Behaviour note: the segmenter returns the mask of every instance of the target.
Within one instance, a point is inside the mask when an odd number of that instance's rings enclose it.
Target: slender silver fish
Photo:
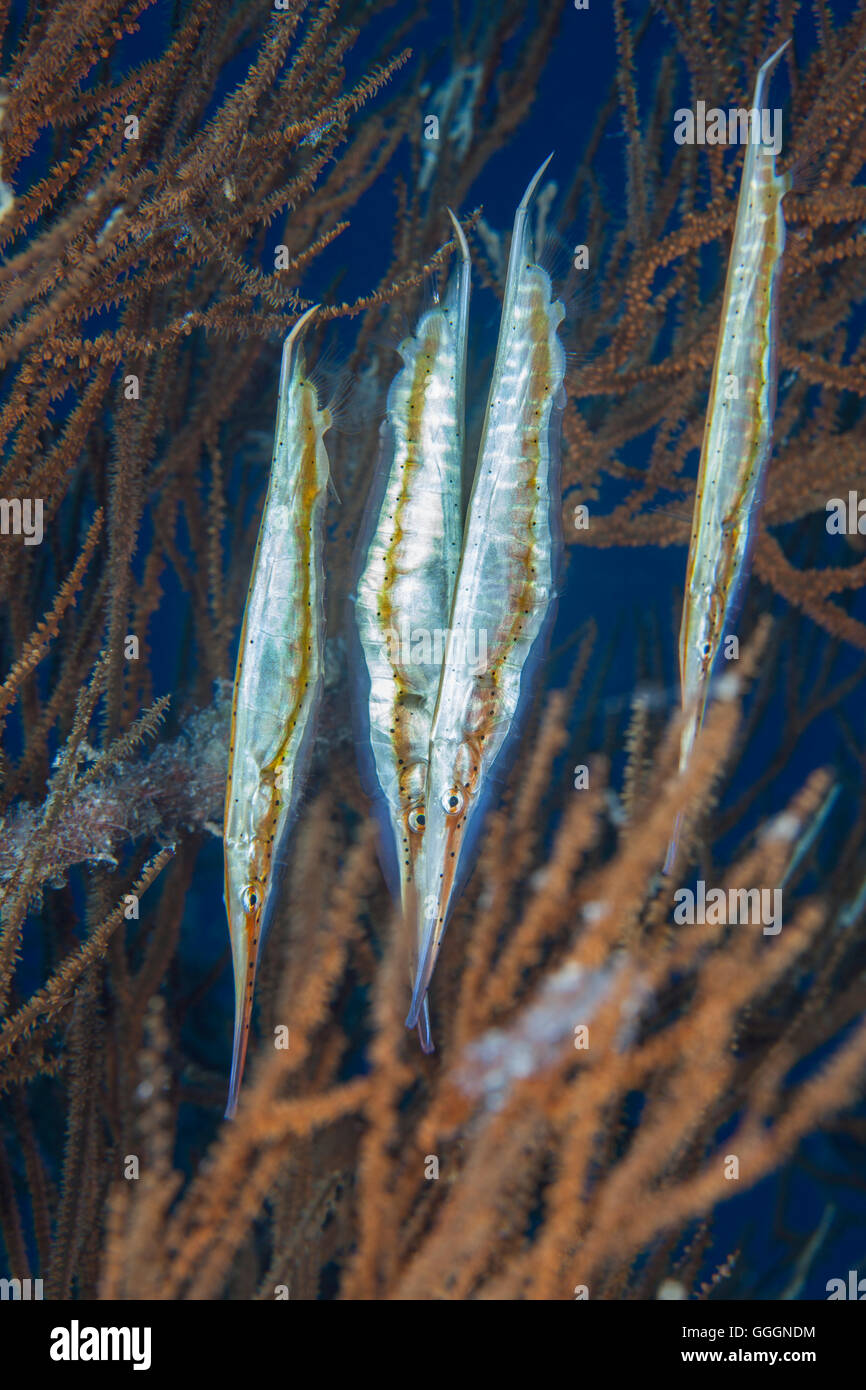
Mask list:
[[[782,199],[791,186],[790,174],[778,175],[773,146],[750,140],[745,155],[735,226],[727,273],[700,463],[686,578],[679,651],[682,708],[685,717],[680,746],[680,772],[687,766],[705,711],[711,674],[729,623],[734,619],[746,585],[766,487],[767,464],[771,453],[777,382],[778,291],[786,235]],[[790,39],[764,62],[757,75],[752,108],[762,110],[768,79]],[[670,873],[675,859],[680,821],[678,816],[663,872]]]
[[[329,466],[323,437],[331,422],[328,410],[319,410],[316,389],[305,376],[298,340],[317,305],[299,319],[284,342],[273,457],[269,484],[256,547],[241,634],[234,689],[224,827],[225,897],[234,965],[235,1019],[232,1066],[226,1117],[235,1115],[247,1047],[258,957],[276,898],[276,883],[308,763],[315,713],[321,688],[324,617],[323,602],[322,527]]]
[[[556,573],[561,550],[557,431],[561,418],[565,356],[557,331],[565,311],[553,296],[549,276],[535,261],[528,213],[532,198],[551,157],[532,178],[517,210],[512,237],[500,331],[468,513],[429,747],[424,836],[416,863],[418,962],[407,1026],[414,1027],[421,1014],[447,922],[473,862],[475,842],[506,746],[515,735],[554,609]]]
[[[404,365],[391,385],[384,424],[380,490],[370,509],[370,537],[362,547],[362,566],[355,592],[355,615],[365,687],[360,698],[362,729],[360,742],[372,755],[366,783],[379,808],[386,869],[394,896],[399,896],[404,914],[412,916],[415,865],[424,838],[427,759],[447,627],[459,561],[462,524],[461,505],[467,325],[470,284],[469,250],[462,230],[451,212],[460,256],[443,303],[424,313],[413,336],[399,346]],[[432,1050],[426,1007],[417,1022],[423,1049]]]

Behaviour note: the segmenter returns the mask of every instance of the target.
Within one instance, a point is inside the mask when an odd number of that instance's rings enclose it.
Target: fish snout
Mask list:
[[[415,940],[417,944],[417,960],[411,1005],[406,1022],[406,1027],[415,1028],[431,980],[454,899],[454,889],[468,807],[466,791],[457,783],[449,784],[438,797],[429,797],[426,808],[424,840],[417,868]]]

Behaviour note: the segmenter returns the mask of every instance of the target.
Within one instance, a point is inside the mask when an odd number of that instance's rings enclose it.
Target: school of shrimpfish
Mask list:
[[[473,865],[483,821],[516,744],[552,626],[561,566],[559,436],[564,397],[565,353],[557,331],[566,313],[533,246],[531,207],[551,155],[533,176],[516,210],[497,345],[468,505],[462,508],[466,427],[466,381],[471,265],[468,244],[453,211],[456,261],[448,287],[399,347],[402,363],[388,393],[379,464],[358,554],[352,600],[357,723],[364,785],[378,813],[383,870],[408,932],[411,979],[406,1026],[417,1030],[423,1051],[433,1051],[428,995],[444,933]],[[296,321],[284,344],[272,465],[243,619],[234,690],[224,830],[225,898],[234,965],[235,1029],[227,1117],[236,1111],[250,1029],[256,971],[307,770],[323,671],[323,515],[329,472],[324,436],[331,422],[304,370],[299,341],[312,309]],[[725,287],[697,485],[680,636],[682,722],[680,770],[685,770],[704,714],[712,671],[747,580],[771,451],[776,385],[777,302],[785,235],[782,200],[791,180],[776,173],[774,149],[756,142],[747,145]],[[784,45],[760,66],[753,104],[758,109]],[[678,854],[679,816],[664,868],[670,873]]]

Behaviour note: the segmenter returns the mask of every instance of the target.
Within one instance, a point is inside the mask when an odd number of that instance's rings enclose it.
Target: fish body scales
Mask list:
[[[532,692],[533,655],[552,618],[559,547],[559,487],[556,433],[563,401],[564,353],[557,331],[565,310],[553,296],[549,277],[534,259],[527,212],[546,163],[531,181],[515,218],[497,350],[469,506],[435,713],[431,730],[424,841],[417,868],[419,962],[407,1024],[413,1026],[424,1003],[448,919],[473,862],[475,844],[492,787],[493,772]]]
[[[254,986],[261,945],[273,911],[278,879],[309,758],[313,723],[321,689],[324,630],[322,528],[329,469],[323,437],[330,423],[329,412],[319,409],[315,387],[304,376],[298,340],[312,309],[299,320],[284,344],[275,443],[268,490],[259,530],[243,622],[235,677],[224,825],[225,896],[233,956],[236,1004],[232,1070],[227,1116],[235,1113],[249,1033]]]
[[[469,252],[461,229],[455,221],[460,258],[443,304],[423,313],[415,333],[400,345],[403,366],[391,386],[383,432],[382,487],[374,505],[370,538],[362,560],[355,596],[355,617],[362,669],[362,721],[371,756],[388,862],[396,863],[399,895],[404,912],[410,912],[416,862],[424,836],[424,808],[431,723],[438,690],[442,658],[460,552],[466,343],[469,289]],[[431,1047],[425,1011],[421,1024],[422,1046]]]
[[[679,769],[684,772],[704,717],[711,675],[728,629],[734,619],[746,585],[766,486],[766,474],[772,447],[777,378],[779,286],[785,242],[783,198],[790,186],[790,176],[777,174],[773,148],[751,141],[746,149],[725,287],[699,469],[679,643],[681,694],[684,719],[680,743]],[[760,110],[769,76],[787,43],[763,63],[757,78],[752,106]],[[677,846],[678,823],[665,862],[665,872],[671,871]]]

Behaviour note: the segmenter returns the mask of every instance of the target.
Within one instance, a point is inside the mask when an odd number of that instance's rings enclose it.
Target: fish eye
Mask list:
[[[256,911],[261,905],[263,898],[260,885],[254,883],[245,886],[242,891],[241,898],[243,909],[247,913]]]
[[[461,788],[457,787],[453,787],[450,791],[447,791],[443,794],[441,804],[447,815],[457,815],[462,811],[464,804],[464,796]]]
[[[423,830],[426,824],[426,817],[424,811],[419,807],[413,807],[410,811],[408,817],[408,823],[410,831],[417,832]]]

